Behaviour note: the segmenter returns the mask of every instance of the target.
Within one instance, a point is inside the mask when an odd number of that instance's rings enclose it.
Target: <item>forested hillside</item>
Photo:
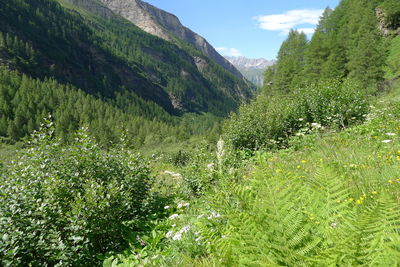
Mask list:
[[[393,7],[388,7],[387,1],[349,1],[343,0],[334,11],[328,7],[323,14],[315,33],[310,42],[307,42],[306,37],[303,33],[292,31],[287,39],[283,44],[278,55],[278,61],[274,68],[267,72],[265,77],[266,81],[272,83],[271,87],[266,87],[266,91],[271,91],[283,89],[287,91],[301,85],[331,78],[349,78],[359,81],[366,87],[375,87],[377,83],[383,81],[384,75],[383,67],[385,66],[388,46],[387,39],[382,38],[385,33],[379,28],[380,24],[389,24],[391,28],[390,32],[395,32],[398,26],[387,22],[390,18],[379,20],[377,12],[383,9],[390,13]],[[389,1],[394,5],[398,5],[396,1]]]
[[[71,86],[132,117],[132,122],[140,117],[173,123],[179,120],[170,116],[182,115],[187,112],[208,112],[216,116],[225,116],[253,94],[252,88],[244,81],[237,78],[192,47],[182,49],[173,44],[143,32],[132,24],[96,2],[90,0],[80,1],[98,9],[83,9],[63,0],[68,8],[62,7],[57,1],[49,0],[33,1],[2,1],[0,9],[0,63],[9,69],[13,69],[34,79],[39,79],[35,83],[44,83],[51,78],[67,88]],[[16,140],[27,135],[33,129],[37,129],[40,118],[44,113],[56,113],[56,106],[49,103],[41,106],[36,100],[34,88],[27,88],[26,93],[31,103],[29,107],[14,98],[19,95],[18,88],[11,90],[7,84],[2,84],[2,135]],[[55,116],[56,121],[61,120],[68,124],[63,129],[76,130],[82,123],[99,124],[89,115],[85,121],[78,118],[69,111],[61,118],[59,114]],[[115,125],[103,120],[100,127],[103,132],[115,132]],[[72,120],[64,120],[71,116],[76,118]]]
[[[16,145],[0,144],[0,264],[6,266],[285,266],[400,266],[400,167],[400,2],[396,0],[342,0],[335,9],[326,9],[311,40],[303,33],[292,30],[281,46],[276,64],[265,73],[265,83],[258,95],[224,120],[221,129],[216,116],[210,113],[173,116],[176,102],[170,101],[171,110],[157,102],[157,93],[170,95],[172,88],[180,88],[182,75],[207,84],[214,102],[202,91],[202,99],[211,112],[220,105],[219,96],[228,98],[220,110],[223,114],[238,104],[240,92],[217,90],[221,80],[207,80],[206,73],[232,77],[211,63],[200,72],[186,59],[203,55],[190,45],[181,42],[183,49],[142,32],[97,3],[80,0],[62,1],[64,8],[52,1],[39,0],[34,3],[20,0],[11,5],[5,2],[0,8],[2,18],[5,11],[15,14],[0,24],[4,30],[0,44],[1,61],[0,76],[0,137],[9,143],[39,129]],[[118,78],[124,68],[146,83],[137,89],[124,86],[124,80]],[[40,27],[27,17],[18,18],[17,8],[49,24],[48,28]],[[194,97],[187,107],[202,107]],[[92,61],[86,62],[82,51],[90,54]],[[17,28],[20,23],[31,31]],[[87,47],[80,40],[91,41]],[[62,27],[56,24],[66,18]],[[67,50],[70,45],[81,48]],[[156,91],[147,91],[147,84]],[[141,88],[149,95],[140,95]],[[101,73],[103,80],[96,80]]]

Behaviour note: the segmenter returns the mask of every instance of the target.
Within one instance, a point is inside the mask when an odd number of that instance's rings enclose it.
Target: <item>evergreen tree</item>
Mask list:
[[[287,38],[283,43],[278,53],[277,63],[276,66],[276,70],[273,81],[272,89],[282,92],[288,92],[291,88],[297,86],[299,81],[296,76],[303,70],[304,64],[304,56],[307,45],[307,38],[305,33],[295,30],[291,30]]]
[[[7,134],[8,124],[5,116],[0,116],[0,136],[7,136]]]
[[[0,32],[0,48],[3,47],[5,47],[5,40],[2,32]]]
[[[316,80],[320,78],[326,61],[328,58],[331,52],[330,48],[333,46],[330,43],[331,36],[333,35],[329,26],[329,16],[332,14],[333,10],[327,7],[324,11],[320,19],[319,23],[313,36],[311,40],[308,45],[307,49],[305,53],[305,65],[302,74],[306,80]]]
[[[384,73],[383,68],[386,57],[386,52],[382,43],[382,40],[377,28],[377,20],[373,6],[370,2],[360,13],[362,18],[360,25],[354,39],[354,44],[351,50],[350,49],[349,60],[347,66],[350,72],[348,76],[361,82],[366,86],[372,85],[382,80]],[[364,1],[360,1],[361,4]]]

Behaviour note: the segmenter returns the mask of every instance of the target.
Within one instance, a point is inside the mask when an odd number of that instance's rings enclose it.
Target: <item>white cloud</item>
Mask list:
[[[226,56],[230,56],[237,57],[242,56],[241,52],[238,49],[234,48],[218,47],[215,49],[221,54]]]
[[[318,24],[320,16],[321,16],[324,10],[320,9],[304,9],[300,10],[291,10],[281,14],[265,15],[254,17],[254,19],[258,22],[258,26],[262,29],[272,31],[279,31],[283,34],[287,34],[291,29],[297,29],[307,34],[314,32],[314,28],[316,24]],[[304,26],[298,29],[297,26]]]

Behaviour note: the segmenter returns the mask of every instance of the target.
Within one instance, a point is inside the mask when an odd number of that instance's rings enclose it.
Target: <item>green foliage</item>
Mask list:
[[[197,197],[203,194],[213,187],[218,180],[218,171],[217,173],[218,164],[215,155],[207,150],[205,145],[202,144],[197,147],[190,160],[182,170],[183,188],[183,192],[185,196],[192,197]]]
[[[298,85],[313,83],[321,80],[350,78],[359,81],[366,89],[375,88],[383,79],[385,62],[387,54],[384,38],[379,31],[375,8],[377,7],[376,1],[356,0],[342,0],[334,10],[328,8],[324,11],[314,35],[307,44],[305,37],[301,38],[301,45],[296,49],[291,47],[290,51],[296,51],[293,55],[280,53],[287,51],[289,42],[294,43],[295,35],[292,30],[288,38],[282,45],[275,71],[268,73],[268,80],[273,82],[272,86],[267,83],[264,86],[264,92],[269,93],[276,91],[288,91],[295,90]]]
[[[270,97],[262,96],[250,104],[241,107],[238,114],[232,114],[230,120],[226,123],[224,133],[228,141],[232,144],[235,149],[242,149],[255,150],[264,148],[269,149],[286,147],[288,138],[296,134],[302,134],[311,130],[316,130],[324,127],[343,128],[363,120],[365,115],[368,110],[368,106],[363,93],[362,93],[358,84],[351,81],[341,82],[333,80],[318,83],[296,91],[289,95],[278,95]]]
[[[306,35],[302,31],[301,33],[295,30],[291,30],[286,40],[282,44],[280,49],[278,53],[276,68],[272,82],[272,89],[281,91],[288,92],[300,83],[296,77],[301,71],[303,69],[304,59],[304,54],[306,49],[307,43],[307,39]]]
[[[62,146],[57,139],[53,139],[54,127],[50,121],[45,121],[45,128],[34,135],[31,148],[22,153],[18,159],[2,172],[2,181],[0,189],[1,204],[0,209],[0,235],[3,239],[0,243],[0,252],[1,264],[5,266],[26,265],[93,265],[99,262],[97,255],[110,251],[119,250],[127,245],[124,236],[126,228],[123,223],[129,221],[132,229],[142,221],[146,215],[146,208],[149,198],[149,191],[152,181],[149,170],[143,160],[123,147],[117,147],[106,152],[101,150],[85,131],[78,132],[74,143],[69,146]]]
[[[292,176],[288,169],[276,169],[274,173],[264,169],[254,175],[254,180],[236,186],[226,185],[229,191],[221,187],[215,195],[213,204],[222,217],[223,230],[219,227],[219,234],[209,235],[218,227],[204,227],[202,233],[205,242],[211,242],[210,255],[214,258],[221,258],[226,266],[245,265],[256,266],[265,264],[273,266],[279,265],[300,266],[366,265],[391,266],[397,265],[400,241],[397,225],[400,219],[400,212],[393,194],[389,195],[383,191],[364,192],[357,187],[357,182],[347,177],[340,177],[334,168],[322,165],[314,173],[299,177]]]
[[[379,6],[384,10],[385,16],[385,21],[388,27],[393,28],[391,29],[396,29],[400,27],[400,5],[399,1],[393,0],[386,0]]]
[[[375,84],[383,80],[384,73],[383,69],[387,55],[385,46],[383,45],[382,38],[377,28],[377,20],[373,3],[367,3],[360,12],[361,17],[359,23],[357,31],[353,34],[350,47],[348,51],[348,61],[346,66],[349,71],[348,77],[356,79],[361,82],[362,82],[365,87],[371,86],[371,84]]]
[[[309,144],[296,151],[290,149],[264,153],[258,153],[246,164],[251,164],[238,180],[224,172],[224,178],[209,191],[190,205],[191,209],[182,212],[178,211],[170,220],[170,230],[165,229],[166,240],[161,247],[161,251],[153,250],[150,255],[159,259],[158,266],[199,266],[203,263],[209,266],[396,266],[400,264],[400,233],[398,227],[400,220],[400,209],[398,204],[400,145],[399,147],[400,112],[397,93],[385,97],[369,115],[366,123],[335,133],[316,135],[313,144]],[[175,239],[175,234],[188,225],[187,231]]]
[[[114,101],[103,101],[72,86],[59,84],[53,78],[42,81],[38,79],[33,79],[14,71],[10,71],[6,68],[0,66],[0,136],[6,142],[14,142],[28,136],[33,130],[38,129],[41,120],[48,113],[54,114],[56,124],[55,134],[65,142],[72,141],[74,132],[82,126],[87,126],[91,131],[93,136],[104,148],[118,142],[122,132],[126,132],[128,145],[136,147],[151,146],[156,146],[184,141],[194,136],[201,136],[207,133],[207,139],[211,141],[216,139],[220,132],[220,118],[208,113],[202,114],[187,114],[179,118],[171,116],[153,103],[144,101],[136,95],[125,91],[118,93]]]
[[[389,51],[389,55],[388,56],[385,70],[386,72],[385,78],[390,79],[394,78],[400,75],[400,63],[398,59],[400,58],[400,36],[397,36],[390,41]]]

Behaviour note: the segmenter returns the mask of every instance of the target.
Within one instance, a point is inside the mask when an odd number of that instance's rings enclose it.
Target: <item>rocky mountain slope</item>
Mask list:
[[[273,60],[267,60],[263,58],[253,59],[248,58],[241,56],[237,57],[233,57],[227,56],[225,58],[231,63],[235,66],[239,68],[254,69],[265,69],[270,66],[274,64],[276,62]]]
[[[32,2],[14,4],[6,0],[0,0],[0,32],[5,40],[5,46],[0,48],[0,62],[34,78],[53,78],[63,84],[70,84],[92,95],[125,108],[133,103],[143,103],[134,109],[136,113],[144,113],[151,117],[160,113],[153,108],[154,112],[147,112],[150,106],[157,105],[173,116],[187,112],[210,112],[219,116],[227,114],[234,109],[244,100],[251,96],[253,88],[242,79],[236,77],[196,49],[183,48],[145,32],[112,11],[96,0],[39,0]],[[115,102],[118,95],[125,95],[124,104]]]
[[[239,78],[243,78],[242,74],[227,60],[223,57],[208,43],[206,39],[181,24],[178,18],[174,15],[140,0],[101,0],[105,5],[116,13],[127,19],[143,30],[149,33],[168,41],[174,42],[175,39],[178,38],[189,43],[227,70]]]
[[[254,59],[250,59],[242,56],[238,57],[234,57],[226,56],[225,58],[232,64],[250,81],[256,85],[260,87],[263,85],[264,75],[265,70],[270,66],[276,62],[273,60],[267,60],[263,58]]]

